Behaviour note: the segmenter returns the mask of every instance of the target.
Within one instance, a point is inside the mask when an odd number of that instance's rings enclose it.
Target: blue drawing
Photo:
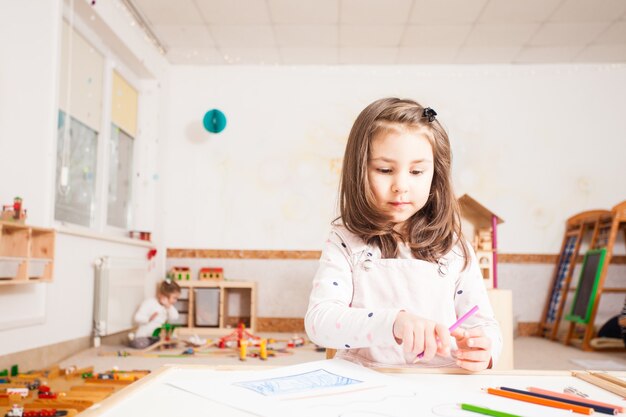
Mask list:
[[[269,396],[289,394],[304,392],[317,389],[330,388],[334,388],[364,382],[358,380],[334,374],[322,369],[317,370],[306,373],[282,377],[234,383],[234,385],[240,386],[254,391],[265,396]]]

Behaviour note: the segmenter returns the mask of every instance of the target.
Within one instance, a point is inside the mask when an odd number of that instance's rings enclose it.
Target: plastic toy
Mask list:
[[[260,343],[260,353],[259,353],[261,361],[262,360],[267,360],[268,356],[267,347],[267,341],[266,339],[262,339]]]
[[[30,410],[31,409],[23,411],[23,417],[54,417],[65,416],[69,413],[65,410],[50,409]]]
[[[17,404],[13,404],[12,408],[8,412],[8,413],[4,415],[7,417],[23,417],[23,407],[22,407]]]
[[[191,278],[191,274],[190,269],[189,267],[179,266],[173,266],[168,275],[170,278],[180,280],[185,280],[189,281]]]
[[[246,330],[244,325],[240,324],[236,330],[218,340],[217,346],[221,349],[239,347],[239,360],[245,361],[247,357],[257,357],[263,360],[267,360],[269,356],[275,356],[275,352],[268,347],[268,340],[254,335]],[[258,347],[258,351],[251,351],[252,347]],[[274,342],[272,339],[270,342]]]
[[[129,231],[129,236],[130,238],[142,240],[147,241],[151,241],[151,232],[145,231],[140,231],[133,230]]]
[[[41,382],[39,379],[35,379],[35,380],[27,385],[27,388],[30,390],[38,390],[41,384]]]
[[[236,342],[239,347],[241,340],[260,340],[260,337],[256,336],[249,332],[245,330],[245,324],[240,324],[236,330],[225,336],[219,339],[218,346],[221,348],[228,347],[229,342]]]
[[[14,394],[18,394],[23,398],[27,397],[29,393],[29,389],[27,388],[16,388],[12,387],[10,388],[6,388],[6,393],[9,395]]]
[[[27,214],[26,210],[22,208],[22,197],[15,197],[12,205],[4,205],[2,209],[2,213],[0,215],[0,220],[6,221],[10,221],[23,224],[26,220]]]
[[[204,267],[206,268],[201,268],[199,272],[199,280],[203,281],[208,280],[222,280],[224,279],[224,275],[223,268],[214,268]]]
[[[168,323],[164,323],[162,326],[154,330],[152,337],[159,337],[160,340],[144,349],[141,352],[145,353],[154,350],[167,349],[174,348],[178,346],[179,342],[173,335],[175,328],[180,326]]]
[[[291,348],[303,346],[305,343],[304,338],[297,335],[293,335],[289,340],[287,344],[287,347]]]
[[[124,383],[131,383],[147,375],[151,371],[126,371],[113,370],[102,373],[88,373],[83,375],[83,379],[90,382],[105,382],[114,381]]]
[[[58,396],[58,394],[52,392],[49,386],[45,385],[40,385],[38,391],[38,398],[41,399],[56,399]]]
[[[201,347],[207,344],[207,339],[204,339],[195,334],[191,336],[187,339],[188,343],[195,347]]]
[[[240,340],[240,348],[239,357],[240,361],[245,361],[247,356],[247,351],[248,341],[246,340]]]

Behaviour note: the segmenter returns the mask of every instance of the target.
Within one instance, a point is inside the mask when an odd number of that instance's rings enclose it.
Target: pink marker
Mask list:
[[[451,333],[467,320],[468,318],[477,312],[479,308],[478,305],[476,305],[461,317],[451,326],[450,325],[449,332]],[[423,358],[424,354],[424,351],[417,356],[417,360]]]

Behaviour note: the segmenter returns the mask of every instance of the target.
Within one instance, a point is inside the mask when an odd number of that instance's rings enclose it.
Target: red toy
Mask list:
[[[23,413],[23,417],[49,417],[66,416],[68,411],[63,410],[49,409],[43,409],[39,410],[25,410]]]
[[[237,342],[237,346],[240,346],[242,340],[247,340],[260,341],[261,339],[260,337],[256,336],[245,330],[245,324],[241,323],[236,330],[225,336],[220,339],[218,345],[221,348],[228,347],[229,343],[228,342]],[[231,343],[229,344],[235,344]]]
[[[22,224],[25,223],[26,215],[27,214],[25,209],[23,209],[22,198],[16,196],[12,205],[2,205],[2,211],[0,214],[0,220],[6,221],[10,221]]]
[[[304,338],[296,335],[295,335],[291,338],[290,338],[287,344],[287,347],[292,348],[297,347],[304,346],[305,343]]]
[[[50,387],[45,385],[41,385],[38,390],[38,398],[43,399],[56,399],[58,395],[55,393],[51,392],[51,391]]]

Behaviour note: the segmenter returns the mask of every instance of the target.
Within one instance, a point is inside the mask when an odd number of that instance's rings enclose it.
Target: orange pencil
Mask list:
[[[553,400],[550,400],[517,393],[493,388],[487,388],[487,393],[521,401],[528,402],[540,405],[569,410],[577,413],[591,415],[594,411],[592,408],[579,406],[565,403]]]

